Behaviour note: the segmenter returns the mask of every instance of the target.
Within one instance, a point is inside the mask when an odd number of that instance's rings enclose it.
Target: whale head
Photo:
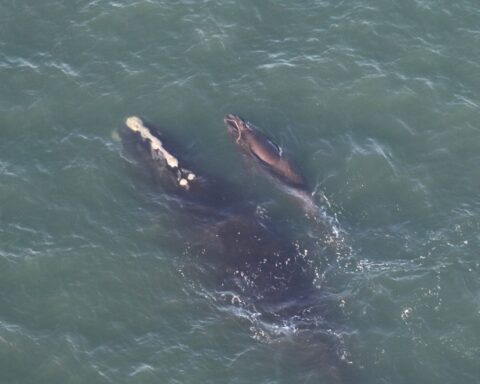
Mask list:
[[[245,132],[251,132],[252,130],[249,123],[237,115],[231,114],[227,114],[224,119],[226,125],[229,133],[233,136],[237,143],[237,144],[241,144],[241,140],[245,138],[245,137],[241,135]]]

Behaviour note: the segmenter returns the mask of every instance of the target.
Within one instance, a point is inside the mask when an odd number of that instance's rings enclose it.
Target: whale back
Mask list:
[[[281,147],[259,130],[252,124],[235,115],[227,115],[225,120],[230,132],[236,139],[235,141],[243,151],[258,161],[268,171],[289,186],[301,190],[307,190],[307,183],[304,177],[293,163],[284,153]]]

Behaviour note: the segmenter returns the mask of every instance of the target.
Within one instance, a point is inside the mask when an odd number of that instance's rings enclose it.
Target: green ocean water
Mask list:
[[[362,1],[102,1],[0,1],[0,383],[19,383],[480,383],[480,196],[480,5],[476,0],[442,1],[416,0]],[[211,274],[194,272],[202,267],[201,258],[188,252],[189,243],[205,241],[205,233],[173,197],[160,188],[142,164],[132,160],[112,134],[130,114],[145,117],[180,142],[186,158],[200,169],[221,176],[246,194],[250,204],[284,231],[315,268],[316,324],[303,327],[294,319],[258,322],[258,314],[239,304],[241,296],[225,301]],[[226,133],[222,117],[233,111],[253,122],[287,150],[313,186],[315,200],[325,209],[328,223],[341,229],[343,250],[333,255],[321,247],[311,223],[292,200],[266,179],[252,176]]]

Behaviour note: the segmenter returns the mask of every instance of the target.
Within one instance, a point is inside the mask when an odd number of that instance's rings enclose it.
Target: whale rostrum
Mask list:
[[[177,173],[177,181],[179,186],[188,189],[189,187],[189,182],[193,181],[196,177],[194,173],[187,169],[180,166],[177,158],[166,149],[165,149],[161,140],[153,134],[149,128],[145,126],[143,122],[139,117],[131,116],[126,119],[125,123],[128,128],[134,132],[138,133],[142,139],[150,148],[152,158],[155,159],[163,158],[168,166]]]

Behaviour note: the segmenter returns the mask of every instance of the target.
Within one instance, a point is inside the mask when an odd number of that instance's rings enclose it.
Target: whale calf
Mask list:
[[[281,147],[259,130],[251,123],[234,114],[226,114],[224,121],[230,134],[234,139],[239,148],[248,156],[254,159],[267,173],[280,182],[280,187],[286,192],[299,200],[307,216],[311,217],[316,221],[322,220],[323,214],[317,205],[313,198],[309,187],[304,176],[293,163],[285,154]]]
[[[261,164],[273,175],[289,186],[299,190],[305,191],[308,189],[305,177],[300,172],[292,162],[291,160],[286,157],[281,147],[274,142],[249,122],[234,114],[229,114],[225,116],[224,121],[227,126],[229,133],[234,137],[235,141],[244,152],[253,157]]]

